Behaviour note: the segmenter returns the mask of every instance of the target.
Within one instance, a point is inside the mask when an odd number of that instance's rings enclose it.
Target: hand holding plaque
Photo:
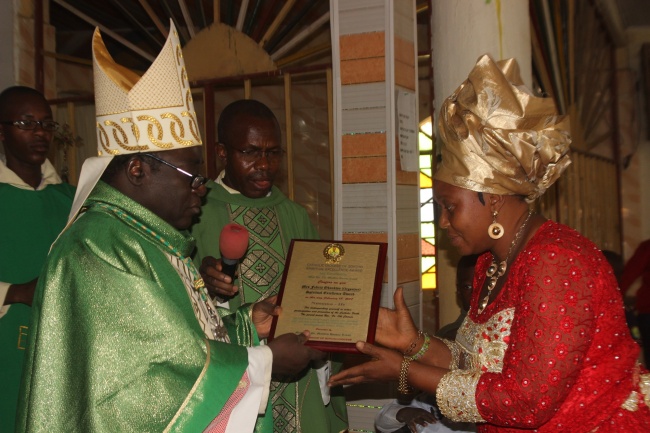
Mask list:
[[[355,343],[359,341],[373,342],[376,326],[387,247],[386,243],[300,240],[293,240],[287,256],[278,302],[282,307],[282,314],[274,319],[271,331],[271,337],[289,332],[294,333],[310,330],[311,336],[307,344],[324,351],[335,352],[356,352]]]

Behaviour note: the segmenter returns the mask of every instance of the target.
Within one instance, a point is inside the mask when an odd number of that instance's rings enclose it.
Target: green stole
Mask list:
[[[37,191],[19,188],[0,182],[0,224],[3,228],[0,232],[0,281],[15,284],[28,282],[38,277],[50,247],[65,224],[70,210],[75,188],[67,184],[48,185],[43,189]],[[31,307],[23,304],[13,304],[0,320],[0,383],[3,387],[0,402],[0,431],[13,432],[22,367],[29,334],[28,329],[31,312]]]

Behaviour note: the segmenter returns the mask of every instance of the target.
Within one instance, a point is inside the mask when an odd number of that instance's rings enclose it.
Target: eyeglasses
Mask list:
[[[18,120],[14,121],[1,121],[0,123],[3,124],[12,125],[22,130],[35,130],[39,126],[46,131],[54,131],[58,129],[59,123],[55,121],[51,120],[35,121],[37,120]]]
[[[142,155],[149,157],[166,165],[191,178],[190,185],[192,189],[198,189],[209,180],[201,175],[194,175],[166,161],[150,153],[146,153]]]
[[[277,149],[266,150],[260,149],[249,149],[245,150],[233,149],[240,154],[242,159],[248,162],[253,162],[258,161],[265,157],[266,157],[269,162],[276,163],[280,161],[285,152],[284,149],[277,148]]]

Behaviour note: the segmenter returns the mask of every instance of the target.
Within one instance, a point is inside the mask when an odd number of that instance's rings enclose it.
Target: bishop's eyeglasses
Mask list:
[[[201,175],[194,175],[166,161],[150,153],[145,153],[142,155],[149,157],[166,165],[191,178],[190,185],[192,189],[197,189],[206,183],[208,179]]]

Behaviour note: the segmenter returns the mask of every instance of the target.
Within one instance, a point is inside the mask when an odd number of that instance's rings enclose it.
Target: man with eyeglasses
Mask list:
[[[264,347],[258,341],[268,335],[272,315],[279,313],[274,303],[262,302],[239,309],[236,315],[223,318],[210,299],[198,269],[194,266],[190,257],[195,240],[185,232],[199,212],[206,189],[203,175],[203,150],[177,30],[171,25],[166,44],[143,77],[116,63],[109,54],[97,29],[93,37],[93,57],[97,142],[97,156],[84,160],[68,224],[54,243],[39,278],[34,299],[33,336],[27,349],[16,427],[19,432],[205,432],[252,433],[258,415],[266,410],[271,374],[291,375],[303,370],[310,362],[326,355],[305,345],[310,333],[283,334]]]
[[[219,118],[217,128],[218,136],[217,155],[225,164],[225,168],[216,179],[206,184],[208,191],[199,221],[191,230],[198,243],[194,262],[200,269],[206,285],[217,302],[232,309],[276,295],[280,286],[286,256],[291,239],[317,239],[318,235],[305,209],[287,198],[274,183],[279,174],[284,155],[280,126],[273,112],[264,104],[256,100],[238,100],[225,107]],[[342,390],[334,389],[331,395],[326,384],[330,368],[340,368],[339,362],[332,365],[328,362],[307,370],[301,375],[276,379],[271,385],[271,400],[275,402],[270,419],[269,412],[257,422],[273,424],[275,432],[297,432],[324,433],[339,432],[347,428],[347,414]],[[246,226],[250,233],[248,250],[238,265],[238,275],[235,280],[221,271],[219,236],[224,226],[231,222]]]
[[[13,431],[20,380],[25,350],[29,336],[29,324],[32,300],[37,278],[52,242],[65,224],[74,197],[74,187],[62,182],[51,163],[47,159],[54,133],[58,125],[52,118],[51,108],[41,93],[34,89],[22,86],[13,86],[0,93],[0,139],[4,146],[4,154],[0,154],[0,276],[0,380],[3,387],[0,402],[0,431]]]

